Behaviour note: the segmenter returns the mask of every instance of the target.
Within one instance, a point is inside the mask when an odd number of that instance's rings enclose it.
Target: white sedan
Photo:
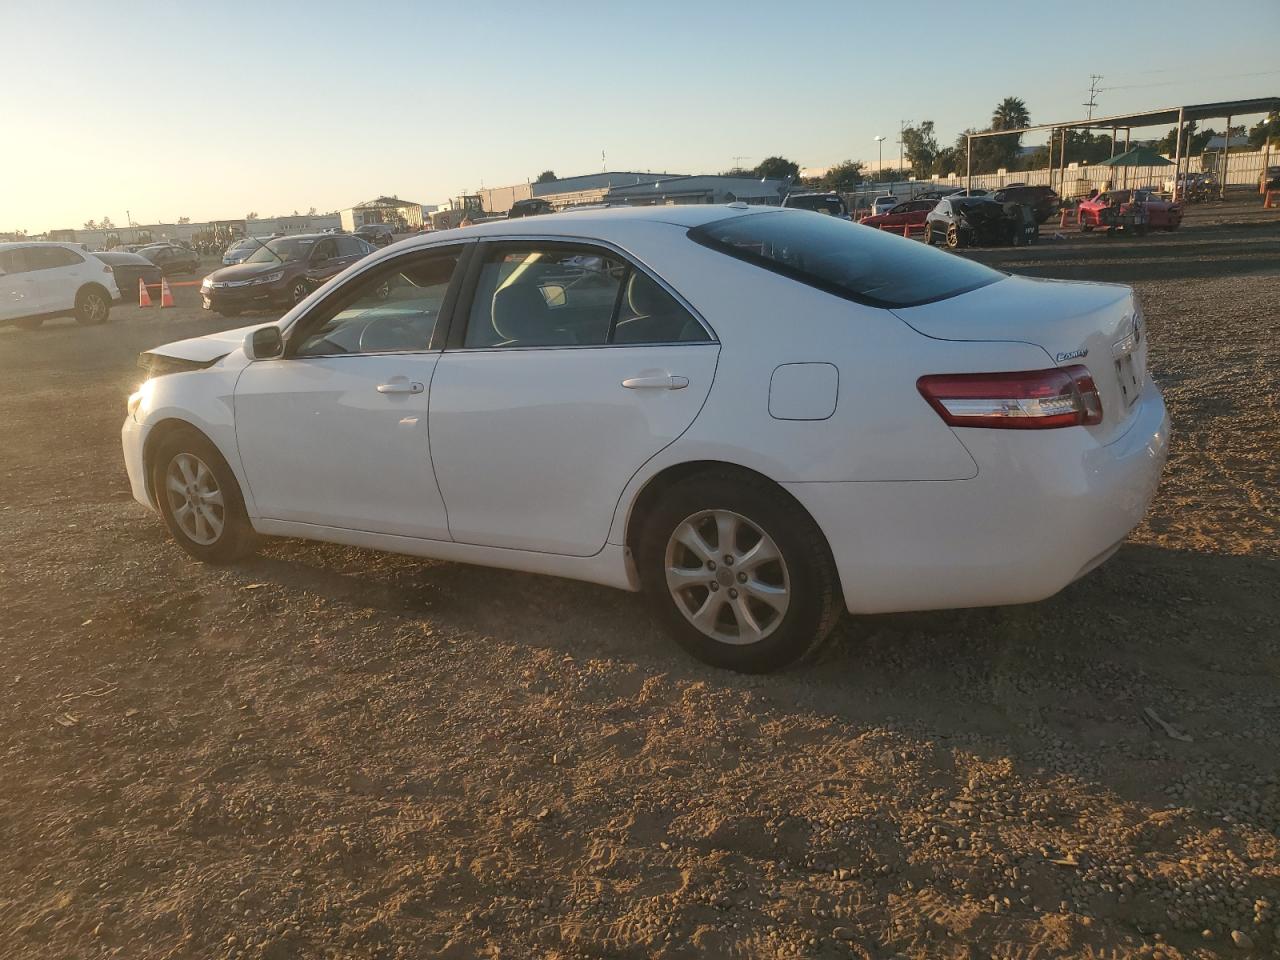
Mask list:
[[[1169,424],[1160,392],[1147,373],[1145,331],[1138,302],[1128,287],[1017,278],[889,234],[808,212],[733,205],[600,210],[495,222],[399,242],[347,269],[274,323],[170,344],[142,355],[151,375],[130,399],[122,445],[135,498],[160,513],[177,543],[198,559],[226,563],[251,550],[261,534],[296,537],[580,579],[648,593],[679,644],[707,663],[758,672],[788,664],[823,640],[843,607],[855,614],[1030,602],[1049,597],[1108,558],[1145,514],[1166,458]]]

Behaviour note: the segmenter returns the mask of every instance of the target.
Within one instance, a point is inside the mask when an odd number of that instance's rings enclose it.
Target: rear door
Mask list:
[[[692,424],[711,386],[719,350],[709,330],[671,290],[616,251],[587,243],[552,241],[513,241],[482,244],[466,298],[433,379],[430,408],[432,459],[455,541],[575,556],[591,556],[603,548],[618,500],[633,473]]]

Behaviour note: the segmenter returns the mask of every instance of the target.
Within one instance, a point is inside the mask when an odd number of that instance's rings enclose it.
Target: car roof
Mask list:
[[[122,264],[127,263],[133,263],[146,264],[150,265],[150,261],[138,254],[120,250],[113,250],[111,251],[104,251],[94,252],[93,255],[107,262],[111,262],[108,258]]]
[[[59,247],[65,248],[81,252],[86,252],[76,242],[52,241],[25,240],[23,241],[12,241],[0,242],[0,251],[18,248],[36,246]]]
[[[394,255],[408,250],[490,237],[515,238],[523,236],[609,242],[625,245],[636,229],[655,224],[686,230],[719,220],[770,213],[787,216],[806,217],[815,215],[808,211],[771,205],[752,205],[739,202],[730,204],[659,205],[642,207],[614,207],[568,211],[536,217],[491,220],[469,226],[418,234],[402,240],[380,251],[381,255]]]

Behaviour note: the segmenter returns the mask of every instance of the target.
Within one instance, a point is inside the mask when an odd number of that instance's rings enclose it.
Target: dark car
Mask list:
[[[354,235],[372,245],[381,247],[386,246],[394,242],[394,232],[390,224],[364,224],[356,230]]]
[[[1034,212],[1025,205],[1013,203],[1000,203],[985,197],[943,198],[928,215],[925,226],[925,242],[930,245],[940,241],[949,247],[1022,245],[1036,242],[1039,232]]]
[[[156,289],[151,294],[157,295],[162,276],[161,268],[157,266],[150,260],[138,254],[121,251],[112,251],[93,254],[111,268],[123,301],[127,303],[138,303],[139,280]]]
[[[507,215],[508,220],[530,216],[549,214],[554,212],[554,208],[548,201],[538,198],[526,198],[514,202]]]
[[[310,234],[282,237],[268,241],[241,263],[216,270],[205,278],[201,287],[203,306],[226,316],[234,316],[246,309],[290,307],[304,299],[315,288],[373,251],[373,247],[356,235]]]
[[[837,192],[826,193],[806,193],[790,194],[785,197],[782,203],[783,207],[813,211],[845,219],[850,219],[848,207],[844,200]]]
[[[199,255],[187,248],[173,244],[155,244],[140,249],[136,252],[159,267],[165,276],[195,272],[199,267]]]
[[[1038,223],[1044,223],[1060,212],[1060,197],[1050,186],[1039,186],[1012,185],[1001,189],[992,194],[992,198],[998,202],[1013,202],[1031,207],[1035,213]]]

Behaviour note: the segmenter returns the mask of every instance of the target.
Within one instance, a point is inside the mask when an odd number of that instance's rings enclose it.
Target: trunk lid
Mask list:
[[[1085,428],[1106,442],[1119,437],[1127,428],[1146,377],[1146,330],[1134,292],[1128,286],[1012,276],[960,296],[916,307],[897,308],[892,312],[919,333],[938,340],[1025,342],[1045,350],[1047,367],[1079,364],[1088,367],[1103,404],[1103,422]],[[949,370],[929,373],[1001,372],[976,369],[972,371]]]

